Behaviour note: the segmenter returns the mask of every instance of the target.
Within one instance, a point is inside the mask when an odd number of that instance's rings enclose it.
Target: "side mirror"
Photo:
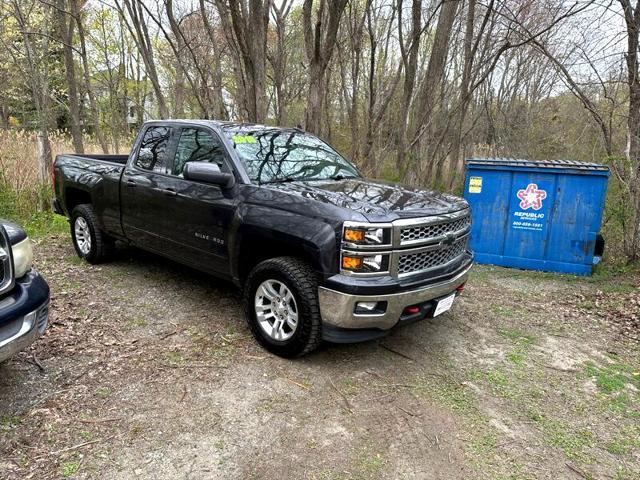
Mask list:
[[[154,156],[152,150],[148,148],[140,148],[137,158],[137,163],[145,168],[153,168]]]
[[[233,174],[222,172],[217,164],[206,162],[195,162],[187,162],[184,167],[183,176],[185,179],[218,185],[224,188],[230,188],[236,183]]]

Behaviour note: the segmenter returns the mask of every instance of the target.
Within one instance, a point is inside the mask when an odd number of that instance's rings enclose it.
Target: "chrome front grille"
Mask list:
[[[12,288],[14,280],[13,277],[13,272],[10,252],[11,246],[8,237],[3,226],[0,223],[0,295]]]
[[[400,233],[400,241],[401,245],[407,245],[427,241],[433,238],[444,236],[448,234],[457,234],[465,231],[471,224],[471,217],[468,215],[452,220],[448,221],[447,220],[436,223],[401,228]]]
[[[423,272],[435,268],[444,266],[458,258],[466,251],[468,242],[468,236],[464,236],[455,241],[449,246],[443,245],[436,248],[414,253],[399,253],[397,275],[401,276]]]
[[[341,255],[363,256],[380,255],[388,260],[386,269],[374,272],[350,272],[341,268],[341,273],[346,275],[369,276],[389,275],[396,277],[403,277],[435,270],[461,259],[467,250],[471,223],[470,209],[466,208],[456,212],[425,217],[401,219],[388,223],[373,223],[345,222],[345,226],[383,229],[390,233],[381,244],[360,245],[342,241]]]

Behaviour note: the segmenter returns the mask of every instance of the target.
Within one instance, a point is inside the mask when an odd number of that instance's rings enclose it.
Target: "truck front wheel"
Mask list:
[[[276,355],[287,358],[302,356],[314,350],[321,343],[321,319],[318,301],[316,276],[311,266],[299,259],[292,257],[279,257],[261,262],[249,274],[244,291],[244,303],[246,316],[251,330],[257,341],[265,348]]]
[[[72,210],[70,222],[73,243],[78,256],[93,264],[101,263],[109,258],[113,250],[114,245],[113,240],[109,238],[100,230],[97,217],[91,205],[87,204],[82,204],[77,206]]]

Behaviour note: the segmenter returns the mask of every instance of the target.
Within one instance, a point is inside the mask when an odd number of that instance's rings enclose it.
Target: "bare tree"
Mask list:
[[[321,122],[324,112],[324,99],[326,95],[326,83],[325,74],[334,49],[341,17],[348,0],[321,0],[315,15],[315,24],[313,20],[313,0],[305,0],[303,6],[303,23],[306,53],[309,64],[309,86],[305,119],[305,127],[309,132],[321,133]]]
[[[82,60],[84,85],[85,91],[89,100],[91,115],[94,129],[99,142],[104,153],[108,153],[108,145],[102,130],[101,125],[98,104],[91,82],[91,75],[86,43],[85,27],[81,17],[80,10],[77,0],[70,0],[71,12],[71,16],[75,19],[78,35],[80,50],[80,55]]]
[[[417,100],[417,106],[414,123],[415,138],[412,143],[419,146],[414,151],[414,158],[420,158],[420,152],[431,135],[425,133],[433,130],[433,114],[436,103],[436,97],[443,84],[445,67],[453,25],[461,2],[460,0],[445,1],[441,6],[432,46],[426,71],[420,87],[420,93]],[[419,162],[414,162],[414,168],[409,170],[409,179],[412,183],[429,180],[433,163],[427,154],[429,161]],[[422,143],[418,141],[425,135]]]
[[[627,71],[627,80],[629,92],[629,108],[627,121],[628,129],[628,148],[627,153],[628,165],[617,167],[622,183],[629,193],[631,207],[631,213],[625,235],[625,248],[629,261],[634,262],[640,260],[640,77],[640,71],[638,57],[640,26],[640,3],[637,2],[633,7],[630,0],[619,0],[623,10],[627,36],[627,49],[625,56]]]
[[[73,40],[75,21],[68,10],[65,0],[56,0],[56,21],[59,39],[62,46],[64,60],[66,81],[68,92],[68,98],[70,118],[70,130],[74,147],[76,153],[84,153],[84,149],[82,137],[80,110],[80,106],[75,69],[72,44]],[[69,0],[74,3],[77,0]]]
[[[264,122],[267,115],[266,84],[267,34],[269,19],[271,0],[215,0],[227,37],[228,42],[236,44],[242,58],[242,76],[246,98],[245,108],[245,115],[248,120],[258,122]]]
[[[268,50],[268,60],[271,65],[273,73],[272,81],[275,94],[275,114],[277,124],[283,125],[286,117],[286,87],[285,82],[289,58],[285,43],[286,37],[287,19],[291,11],[293,4],[293,0],[284,0],[279,7],[275,1],[271,5],[271,12],[274,23],[276,37],[275,46],[272,50]]]
[[[50,90],[49,67],[50,40],[52,31],[52,7],[47,4],[40,5],[36,2],[27,3],[21,0],[12,0],[12,12],[24,44],[24,52],[26,59],[26,66],[25,70],[33,102],[36,108],[38,129],[37,136],[37,143],[39,174],[39,180],[42,185],[49,182],[52,166],[52,155],[49,134],[50,110]],[[37,25],[31,24],[30,20],[42,15]],[[40,209],[46,209],[48,205],[40,204]],[[36,12],[38,8],[42,9],[39,16]]]
[[[160,116],[164,118],[169,118],[169,112],[164,94],[162,90],[159,76],[155,61],[153,44],[149,30],[145,13],[144,1],[140,0],[116,0],[115,4],[129,32],[135,43],[144,63],[146,73],[152,85],[156,99]]]
[[[411,9],[411,30],[405,43],[403,32],[403,0],[398,0],[397,5],[399,18],[398,23],[398,29],[399,45],[404,71],[404,78],[402,96],[400,107],[398,111],[398,128],[396,132],[396,167],[400,173],[406,168],[406,146],[409,111],[410,106],[414,93],[415,84],[421,35],[423,31],[422,24],[422,0],[412,0]]]

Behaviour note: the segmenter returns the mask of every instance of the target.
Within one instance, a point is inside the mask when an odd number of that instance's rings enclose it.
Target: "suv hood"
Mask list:
[[[287,183],[268,185],[272,188],[295,195],[359,212],[372,222],[392,221],[396,219],[435,215],[453,212],[468,207],[467,202],[463,199],[455,196],[434,191],[415,189],[402,185],[374,180],[362,179],[347,179],[340,181],[299,181]]]
[[[14,245],[27,238],[25,231],[16,224],[0,218],[0,229],[3,228],[6,232],[10,244]]]

